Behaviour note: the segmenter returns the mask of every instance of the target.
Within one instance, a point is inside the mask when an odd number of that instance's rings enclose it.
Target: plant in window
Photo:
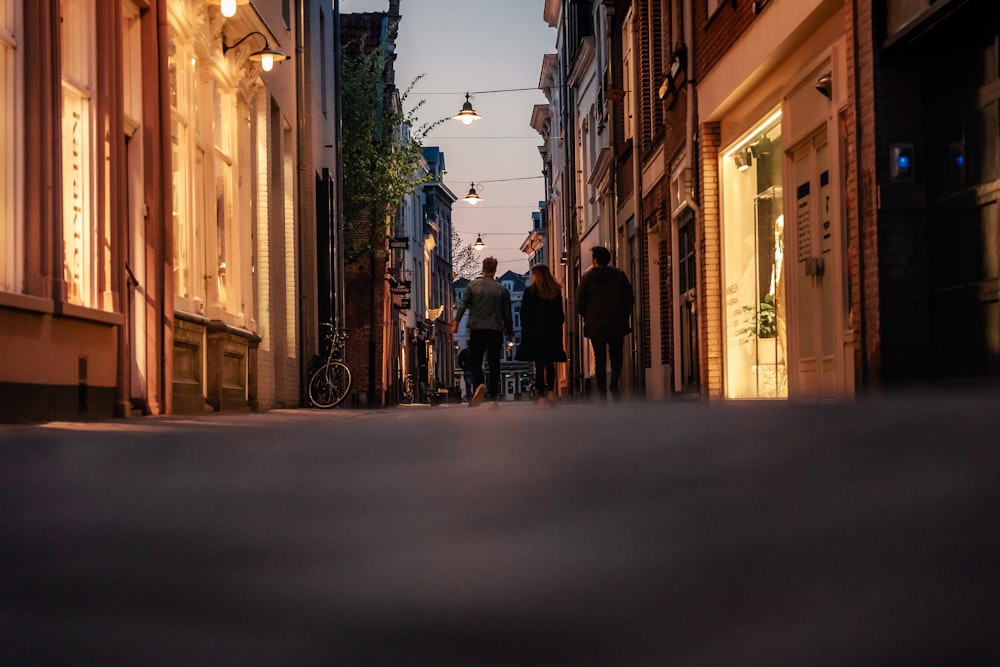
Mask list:
[[[774,338],[777,334],[777,319],[773,294],[769,294],[764,297],[764,301],[755,308],[749,305],[743,305],[743,311],[751,314],[748,320],[748,325],[742,332],[749,338]]]

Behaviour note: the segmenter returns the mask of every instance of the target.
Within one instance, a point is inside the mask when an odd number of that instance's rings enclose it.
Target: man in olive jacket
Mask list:
[[[634,302],[633,290],[626,274],[619,269],[610,266],[611,255],[609,250],[601,246],[594,246],[592,250],[592,266],[582,277],[576,293],[576,309],[584,321],[584,336],[590,339],[595,359],[594,376],[600,400],[605,403],[609,388],[606,368],[609,358],[611,366],[610,390],[614,400],[620,400],[620,382],[622,370],[624,337],[631,332],[630,317]]]
[[[465,312],[469,312],[468,326],[470,333],[469,345],[473,382],[476,388],[470,402],[470,408],[479,405],[487,395],[495,406],[500,394],[500,358],[505,336],[513,338],[513,321],[510,292],[494,278],[498,263],[495,257],[488,257],[483,260],[482,276],[469,283],[457,310],[455,321],[457,326]],[[484,353],[487,359],[489,385],[488,390],[485,384],[482,366]]]

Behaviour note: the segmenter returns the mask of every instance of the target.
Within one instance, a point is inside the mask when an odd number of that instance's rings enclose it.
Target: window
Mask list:
[[[328,69],[326,21],[324,10],[320,9],[319,22],[320,50],[320,94],[321,110],[324,117],[328,116],[328,94],[327,85]]]
[[[20,27],[20,0],[0,0],[0,155],[5,156],[0,162],[0,290],[17,292],[21,290],[21,271],[23,251],[23,222],[16,193],[21,192],[19,184],[21,148],[18,128],[22,127],[20,112],[22,105],[22,80],[19,45]]]
[[[623,139],[627,142],[633,139],[633,100],[631,90],[633,78],[633,43],[632,39],[633,29],[633,21],[631,11],[622,26],[622,47],[623,51],[622,64],[622,84],[624,89],[623,112],[624,130]]]
[[[62,190],[63,274],[68,302],[93,308],[98,307],[98,268],[100,264],[100,250],[95,202],[95,155],[96,151],[95,120],[96,79],[93,58],[96,48],[94,0],[63,0],[60,4],[61,32],[62,131],[61,141],[62,161]]]
[[[216,303],[222,310],[226,310],[229,303],[229,293],[231,280],[228,271],[234,265],[230,256],[234,243],[232,225],[233,209],[233,143],[232,138],[234,105],[231,94],[222,90],[217,80],[212,80],[213,128],[215,156],[214,181],[215,210],[216,272]]]
[[[168,66],[171,106],[172,174],[172,209],[174,245],[173,261],[175,305],[178,310],[199,313],[203,311],[204,296],[203,291],[204,282],[198,279],[204,274],[199,259],[203,255],[196,251],[198,234],[195,222],[198,214],[197,204],[202,191],[196,178],[199,172],[203,172],[203,158],[198,160],[194,145],[197,106],[194,94],[197,60],[190,51],[190,46],[180,42],[175,31],[171,28],[168,50]]]
[[[932,0],[887,0],[886,5],[886,24],[887,34],[890,36],[904,28],[907,24],[919,16],[922,12],[930,7]]]
[[[787,398],[787,367],[785,361],[784,219],[783,215],[782,166],[784,158],[781,140],[780,112],[776,112],[723,152],[720,166],[723,200],[724,275],[724,306],[726,337],[726,395],[730,398]]]

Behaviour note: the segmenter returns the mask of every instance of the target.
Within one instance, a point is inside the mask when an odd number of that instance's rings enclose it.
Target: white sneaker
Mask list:
[[[475,407],[479,405],[483,402],[485,396],[486,390],[485,384],[481,384],[477,386],[470,402],[470,407]]]

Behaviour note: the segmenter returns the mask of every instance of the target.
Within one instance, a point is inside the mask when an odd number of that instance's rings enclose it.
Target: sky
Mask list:
[[[527,256],[519,249],[532,227],[531,214],[545,198],[541,159],[538,149],[543,140],[530,125],[533,106],[547,101],[538,87],[544,54],[555,52],[556,33],[543,19],[544,0],[401,0],[399,34],[397,41],[396,85],[402,92],[417,80],[404,105],[408,111],[424,100],[416,115],[419,125],[455,115],[465,101],[465,92],[473,93],[472,105],[483,118],[468,127],[452,119],[433,128],[423,141],[425,146],[439,146],[445,155],[445,184],[459,198],[453,206],[453,224],[465,243],[472,244],[480,233],[487,246],[481,254],[499,259],[498,275],[510,270],[527,273]],[[340,0],[341,13],[388,11],[388,0]],[[482,201],[474,207],[461,200],[474,182]]]

